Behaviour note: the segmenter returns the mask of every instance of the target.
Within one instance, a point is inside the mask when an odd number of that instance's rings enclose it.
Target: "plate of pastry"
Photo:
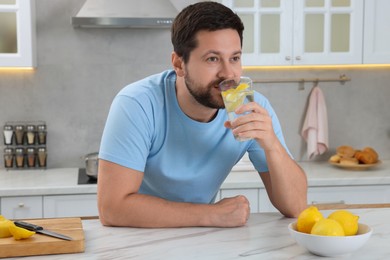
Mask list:
[[[357,150],[350,146],[344,145],[345,146],[340,146],[336,148],[337,153],[331,156],[328,162],[332,165],[342,168],[353,170],[363,170],[377,166],[382,162],[377,158],[379,157],[376,151],[371,147],[366,147],[361,150]]]

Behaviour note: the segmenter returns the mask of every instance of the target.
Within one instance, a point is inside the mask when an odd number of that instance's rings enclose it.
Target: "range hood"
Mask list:
[[[179,0],[86,0],[80,10],[71,18],[72,26],[77,27],[106,28],[170,28],[175,17],[181,9],[190,4],[199,1]]]

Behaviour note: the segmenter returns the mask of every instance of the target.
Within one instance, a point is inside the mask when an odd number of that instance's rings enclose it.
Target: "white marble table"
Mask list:
[[[277,213],[259,213],[252,214],[246,226],[237,228],[186,228],[152,229],[123,228],[102,226],[98,220],[83,220],[83,226],[85,231],[86,249],[84,253],[76,254],[29,257],[28,259],[152,259],[181,259],[294,259],[328,259],[313,255],[297,244],[291,237],[287,228],[288,224],[296,220],[285,218]],[[389,242],[390,238],[390,208],[381,208],[377,209],[368,209],[350,210],[360,216],[360,222],[367,224],[373,228],[373,234],[369,240],[361,249],[341,259],[388,259],[390,252]],[[332,211],[322,211],[325,217]]]

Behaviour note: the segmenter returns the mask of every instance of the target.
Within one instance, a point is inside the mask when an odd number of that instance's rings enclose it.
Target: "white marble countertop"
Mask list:
[[[23,196],[46,195],[84,194],[92,194],[97,192],[97,184],[89,184],[77,185],[79,168],[56,168],[58,169],[34,170],[8,170],[0,169],[0,197],[9,196]]]
[[[251,215],[247,225],[239,228],[186,228],[152,229],[105,227],[100,224],[99,220],[86,220],[82,221],[85,234],[85,252],[78,254],[56,255],[29,257],[29,259],[49,259],[53,260],[62,259],[163,259],[225,259],[297,259],[301,260],[312,259],[328,259],[328,258],[315,256],[296,243],[290,235],[287,226],[296,219],[283,218],[279,213],[257,213]],[[342,259],[388,259],[390,252],[388,244],[390,237],[390,226],[387,222],[390,218],[390,208],[381,208],[377,209],[369,209],[349,210],[360,217],[359,222],[369,225],[373,230],[373,234],[363,247]],[[332,211],[321,211],[326,216]]]
[[[57,169],[35,170],[8,170],[0,169],[0,197],[11,196],[57,195],[65,194],[93,194],[97,192],[97,184],[89,184],[77,185],[79,168],[59,168]],[[299,163],[306,173],[308,178],[309,187],[328,186],[374,185],[390,185],[390,160],[385,160],[378,166],[369,170],[359,171],[354,171],[343,169],[330,165],[326,162],[303,162]],[[221,188],[226,189],[264,188],[263,184],[250,162],[241,162],[234,167],[232,172],[226,179]]]

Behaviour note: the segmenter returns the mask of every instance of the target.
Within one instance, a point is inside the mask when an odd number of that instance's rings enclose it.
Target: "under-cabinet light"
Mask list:
[[[29,71],[32,71],[36,69],[33,67],[0,67],[0,71],[22,71],[20,70],[27,71],[25,70]]]
[[[376,68],[390,68],[390,64],[354,64],[352,65],[302,65],[280,66],[243,66],[244,71],[245,70],[287,70],[285,69],[293,70],[297,70],[318,69],[364,69],[371,68],[369,69]]]

